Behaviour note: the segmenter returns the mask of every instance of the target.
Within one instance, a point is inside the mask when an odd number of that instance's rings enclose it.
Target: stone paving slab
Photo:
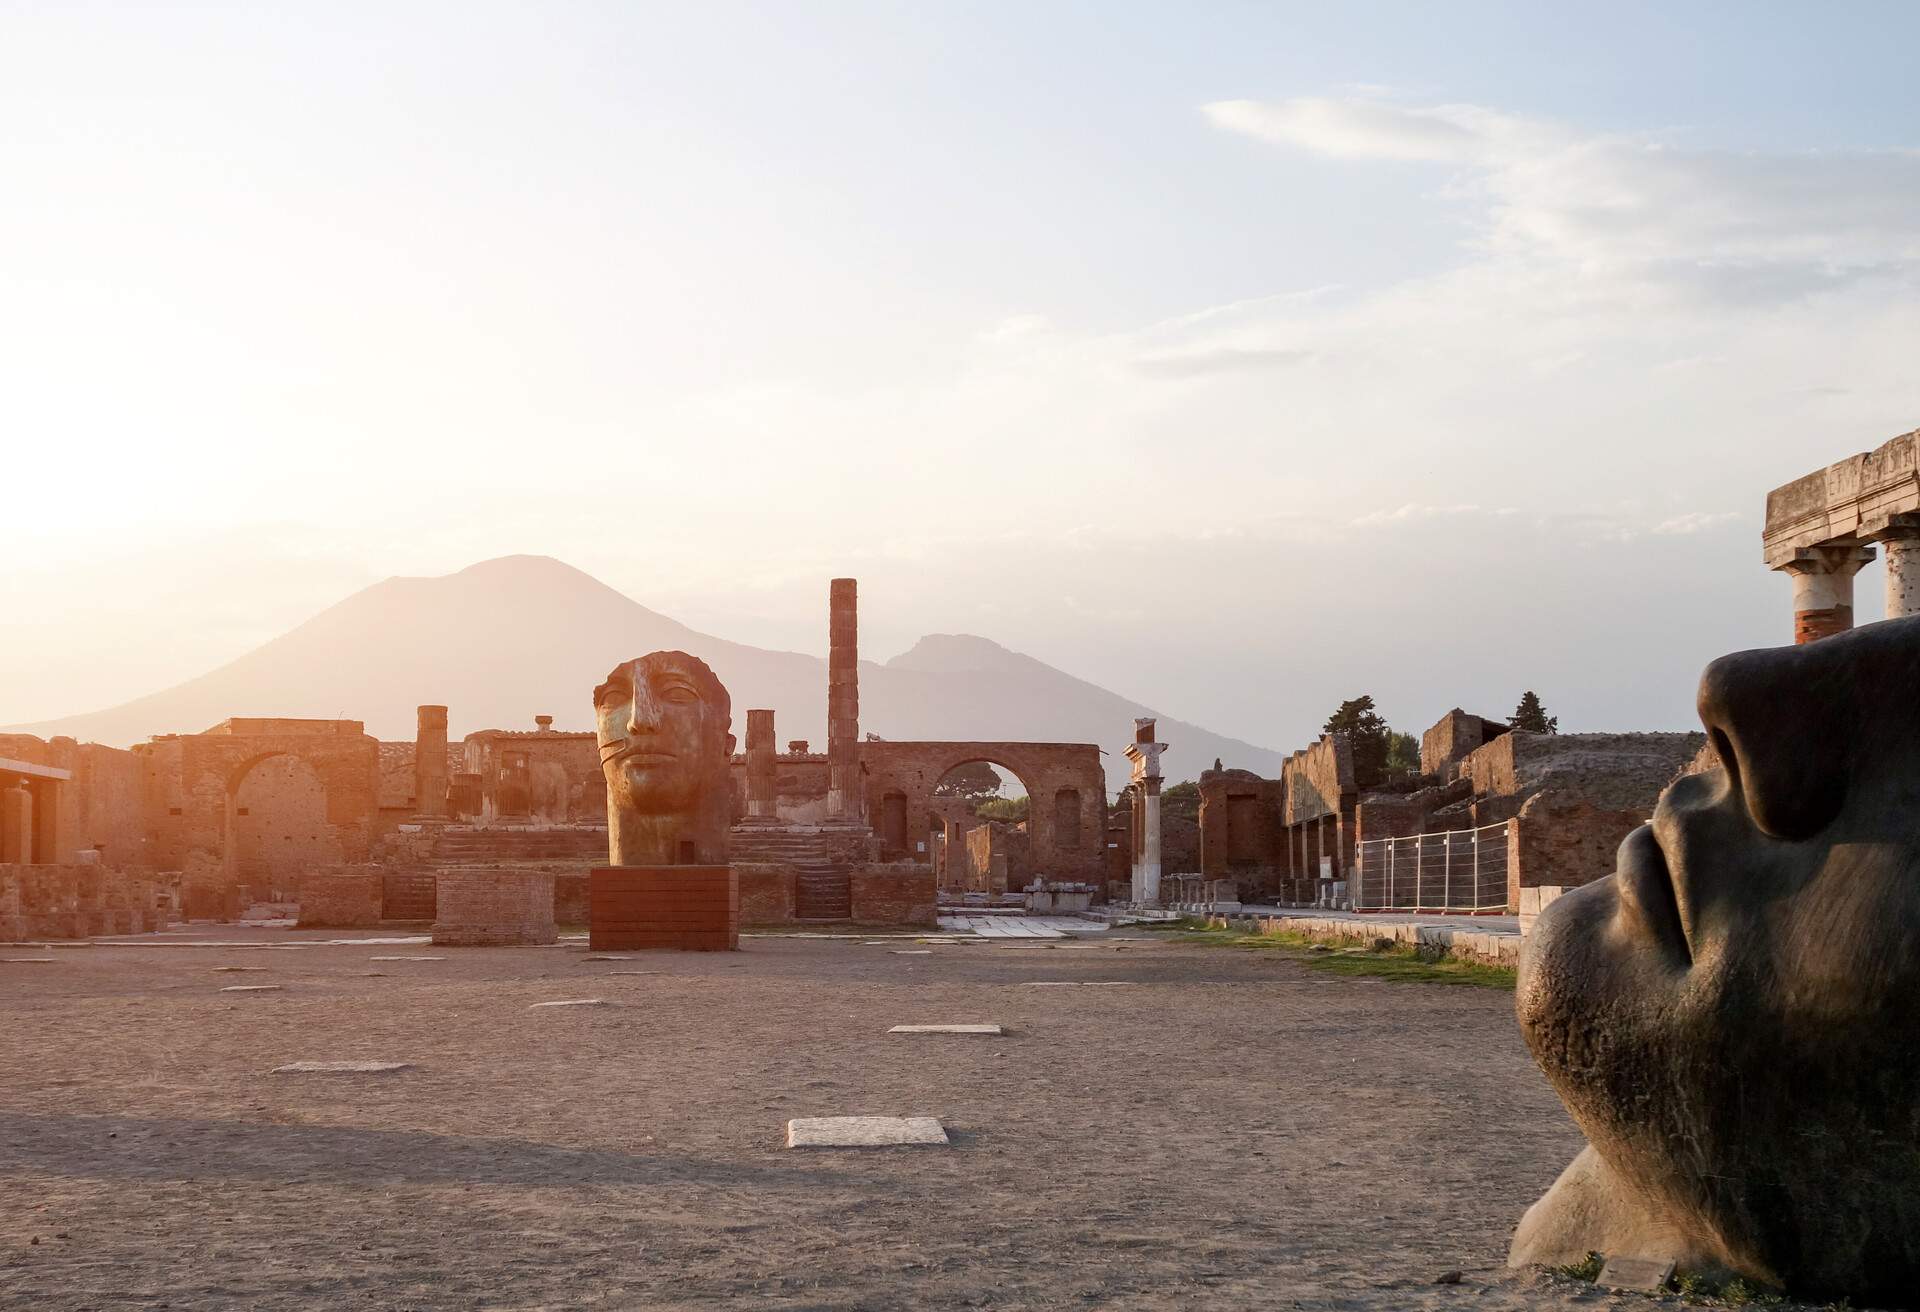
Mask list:
[[[234,985],[222,987],[219,991],[223,993],[253,993],[269,991],[283,991],[283,985],[272,984],[270,985]]]
[[[1004,1029],[998,1023],[961,1023],[957,1024],[911,1024],[895,1025],[887,1031],[891,1034],[935,1034],[1004,1035]]]
[[[788,1122],[787,1148],[848,1148],[902,1146],[948,1146],[950,1142],[941,1121],[933,1117],[844,1116],[837,1117],[797,1118]]]
[[[531,1004],[530,1009],[599,1006],[607,1005],[605,999],[599,998],[559,1000],[542,1002]]]
[[[291,1063],[274,1068],[272,1074],[334,1074],[389,1073],[413,1068],[412,1063],[402,1062],[358,1060],[337,1061],[303,1061]]]
[[[1021,986],[1032,987],[1094,987],[1127,986],[1133,985],[1137,981],[1024,981]]]
[[[403,961],[418,962],[435,962],[448,960],[446,956],[426,955],[375,955],[368,959],[374,962],[399,962]]]

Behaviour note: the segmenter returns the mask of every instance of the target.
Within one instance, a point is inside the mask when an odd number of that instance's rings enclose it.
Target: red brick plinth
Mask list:
[[[622,950],[656,948],[688,950],[733,950],[738,948],[739,880],[730,866],[627,866],[594,868],[589,875],[589,943],[593,950]]]

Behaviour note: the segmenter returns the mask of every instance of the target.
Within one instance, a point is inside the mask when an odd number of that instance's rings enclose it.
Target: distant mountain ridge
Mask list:
[[[681,648],[709,662],[733,696],[735,734],[742,734],[747,707],[774,707],[779,740],[805,739],[825,748],[825,660],[804,654],[761,649],[706,635],[639,604],[574,567],[548,557],[509,555],[435,578],[393,577],[360,591],[235,660],[176,686],[106,709],[15,727],[11,731],[129,745],[155,734],[200,731],[230,716],[285,716],[359,719],[379,739],[411,740],[417,704],[447,704],[453,737],[484,728],[531,728],[534,714],[554,714],[560,727],[589,724],[587,697],[615,661],[656,649]],[[937,633],[883,663],[861,661],[861,729],[889,739],[1095,741],[1106,751],[1109,788],[1124,784],[1132,718],[1155,711],[979,636]],[[1161,715],[1159,737],[1171,745],[1162,762],[1170,780],[1194,777],[1217,757],[1229,765],[1275,774],[1283,755]]]

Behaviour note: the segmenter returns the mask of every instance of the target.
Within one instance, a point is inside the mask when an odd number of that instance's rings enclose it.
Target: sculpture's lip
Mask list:
[[[678,758],[675,754],[645,747],[634,747],[615,754],[610,759],[617,762],[642,765],[654,765],[670,763]]]
[[[1621,906],[1646,934],[1688,966],[1692,964],[1692,954],[1669,864],[1651,826],[1643,825],[1628,836],[1619,849],[1616,871],[1619,881]]]

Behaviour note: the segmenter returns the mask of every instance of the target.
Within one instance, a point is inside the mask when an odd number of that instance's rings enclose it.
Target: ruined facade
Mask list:
[[[1920,613],[1920,437],[1918,429],[1772,490],[1766,497],[1763,554],[1768,568],[1788,574],[1793,584],[1793,641],[1803,644],[1853,627],[1853,578],[1874,556],[1876,543],[1885,553],[1886,616],[1890,618]]]

